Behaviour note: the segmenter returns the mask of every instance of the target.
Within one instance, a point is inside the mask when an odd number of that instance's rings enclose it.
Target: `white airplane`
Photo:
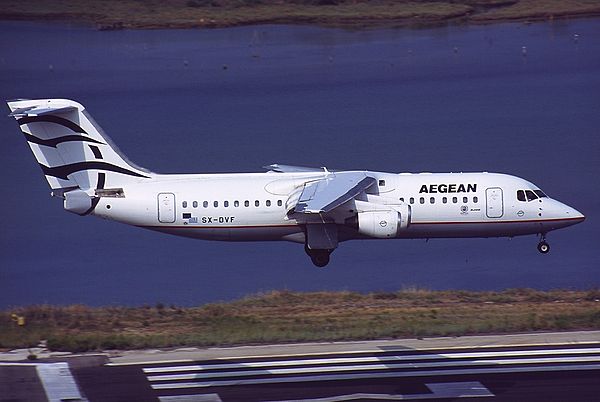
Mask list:
[[[507,237],[536,234],[540,236],[538,251],[548,253],[549,246],[545,239],[548,232],[582,222],[585,218],[580,212],[548,196],[532,183],[514,176],[492,173],[388,173],[365,171],[333,171],[284,165],[269,165],[265,173],[201,174],[156,174],[135,165],[123,156],[80,103],[64,99],[9,100],[10,115],[16,119],[55,196],[64,199],[65,210],[81,215],[93,215],[160,232],[207,240],[238,241],[289,241],[303,244],[313,263],[320,267],[328,264],[331,253],[340,242],[355,239]]]

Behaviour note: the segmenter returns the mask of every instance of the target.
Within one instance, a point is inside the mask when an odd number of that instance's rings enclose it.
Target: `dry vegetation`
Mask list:
[[[73,19],[94,23],[101,29],[142,28],[199,28],[271,23],[311,23],[340,26],[365,26],[382,25],[418,26],[452,22],[489,22],[494,21],[547,19],[588,15],[600,15],[600,1],[596,0],[453,0],[440,1],[398,0],[95,0],[27,0],[3,0],[0,9],[0,19]]]
[[[78,351],[106,349],[125,349],[184,346],[206,346],[287,342],[355,340],[402,337],[455,336],[474,334],[587,329],[600,329],[600,291],[539,291],[528,289],[519,289],[500,292],[434,291],[410,289],[391,293],[362,294],[351,292],[331,292],[299,293],[279,291],[249,297],[234,302],[209,304],[199,307],[184,308],[162,305],[135,307],[90,307],[79,305],[60,307],[44,305],[19,308],[9,311],[0,312],[0,348],[16,348],[36,345],[41,339],[47,339],[49,348],[55,350]],[[16,326],[10,317],[13,312],[25,316],[27,324],[24,328]]]

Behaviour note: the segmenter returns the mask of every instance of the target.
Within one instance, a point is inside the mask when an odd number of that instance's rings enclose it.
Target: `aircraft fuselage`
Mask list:
[[[158,175],[153,182],[124,186],[125,198],[102,198],[93,214],[125,223],[171,234],[207,240],[252,241],[287,240],[302,243],[306,242],[304,224],[310,224],[288,213],[287,201],[289,193],[305,182],[333,173],[268,173],[187,175]],[[535,185],[515,176],[491,173],[440,173],[396,174],[376,172],[366,172],[377,179],[377,188],[374,194],[365,194],[364,201],[392,205],[405,204],[410,206],[410,221],[405,229],[399,230],[394,238],[443,238],[513,236],[544,233],[580,222],[585,218],[578,211],[558,201],[545,196],[523,201],[517,199],[517,191],[540,191]],[[334,217],[335,223],[340,226],[340,240],[370,238],[345,224],[346,219],[361,209],[353,199],[338,209]]]

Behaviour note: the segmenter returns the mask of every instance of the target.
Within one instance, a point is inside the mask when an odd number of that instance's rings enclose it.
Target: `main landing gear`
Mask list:
[[[327,249],[310,249],[305,244],[305,251],[309,256],[314,265],[318,267],[325,267],[329,263],[330,259],[330,255],[333,250]]]
[[[546,241],[545,234],[541,234],[541,239],[537,246],[537,248],[540,253],[545,254],[549,252],[550,250],[550,246]]]

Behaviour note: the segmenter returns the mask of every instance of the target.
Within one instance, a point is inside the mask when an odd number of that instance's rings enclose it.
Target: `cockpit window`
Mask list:
[[[517,190],[517,197],[518,201],[525,202],[525,201],[529,202],[535,200],[539,198],[547,198],[547,195],[542,191],[538,189],[539,190]]]
[[[525,192],[527,197],[527,201],[532,201],[538,198],[538,196],[531,190],[526,190]]]

